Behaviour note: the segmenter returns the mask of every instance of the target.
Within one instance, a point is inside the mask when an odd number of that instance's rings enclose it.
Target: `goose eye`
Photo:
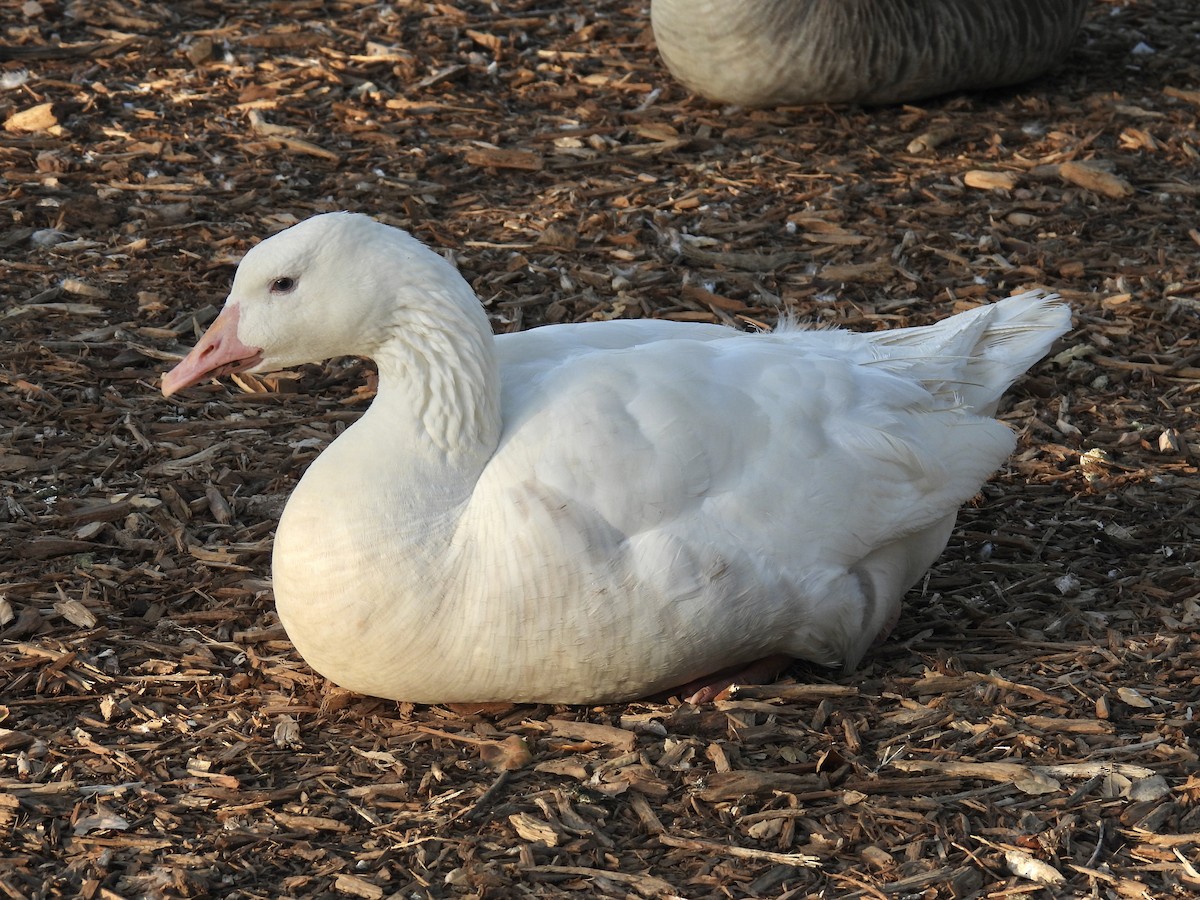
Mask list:
[[[281,277],[273,280],[268,288],[272,294],[286,294],[291,292],[296,287],[297,281],[291,277]]]

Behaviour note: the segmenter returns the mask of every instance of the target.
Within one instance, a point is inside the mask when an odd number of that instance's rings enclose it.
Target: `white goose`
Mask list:
[[[165,396],[216,374],[270,370],[342,355],[369,356],[379,367],[378,395],[367,412],[310,466],[285,507],[274,545],[274,592],[282,624],[305,661],[334,682],[361,693],[419,702],[526,701],[588,703],[636,698],[697,681],[695,699],[707,699],[733,678],[771,676],[791,657],[852,667],[897,618],[903,593],[944,549],[960,506],[1015,446],[1010,429],[991,418],[1001,393],[1069,327],[1069,310],[1034,291],[955,316],[936,325],[871,334],[787,328],[756,336],[714,325],[638,320],[552,326],[494,337],[477,297],[452,265],[407,234],[361,215],[333,213],[313,217],[259,244],[242,260],[222,313],[190,353],[163,380]]]
[[[1061,60],[1073,40],[1089,0],[735,0],[651,0],[651,18],[658,50],[671,73],[688,88],[715,101],[749,106],[851,102],[872,104],[907,102],[953,91],[1001,87],[1034,78]]]

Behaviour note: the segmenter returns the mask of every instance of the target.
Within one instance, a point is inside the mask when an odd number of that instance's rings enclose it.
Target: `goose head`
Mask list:
[[[501,426],[498,368],[490,323],[474,293],[453,265],[405,232],[359,214],[331,213],[312,217],[256,245],[242,260],[222,312],[195,346],[162,380],[165,397],[210,377],[237,372],[266,372],[340,356],[362,356],[376,361],[379,372],[379,396],[372,409],[386,409],[433,452],[479,463],[496,444]]]
[[[242,260],[221,313],[196,345],[163,379],[162,390],[165,397],[208,378],[238,372],[268,372],[339,356],[377,357],[383,347],[405,323],[445,319],[449,308],[484,319],[473,292],[452,265],[405,232],[362,215],[342,212],[317,215],[257,244]]]

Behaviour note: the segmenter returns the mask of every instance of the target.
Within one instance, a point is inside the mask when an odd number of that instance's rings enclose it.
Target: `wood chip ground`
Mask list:
[[[1200,892],[1198,499],[1200,372],[1200,31],[1193,0],[1096,1],[1077,44],[1053,74],[1019,88],[887,108],[725,109],[686,94],[657,63],[644,2],[155,2],[2,0],[0,16],[0,896],[48,898],[228,897],[1173,898]],[[965,510],[945,556],[910,596],[897,634],[851,674],[796,665],[781,686],[747,689],[704,709],[664,701],[595,708],[519,707],[479,712],[381,702],[334,689],[298,660],[272,612],[268,557],[277,513],[307,463],[368,404],[372,373],[356,359],[202,387],[164,402],[156,381],[217,312],[238,257],[258,239],[313,212],[358,209],[405,227],[457,260],[503,332],[554,322],[647,316],[760,328],[784,316],[866,330],[922,323],[1032,285],[1058,290],[1073,306],[1077,327],[1012,392],[1001,414],[1021,435],[1018,453]]]

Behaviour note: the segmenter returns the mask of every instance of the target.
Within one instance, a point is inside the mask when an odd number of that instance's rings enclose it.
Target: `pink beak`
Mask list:
[[[162,383],[162,394],[167,397],[184,388],[194,385],[207,378],[248,370],[262,361],[262,350],[244,345],[238,338],[237,334],[240,311],[236,304],[227,304],[213,323],[193,348],[174,368],[164,375]]]

